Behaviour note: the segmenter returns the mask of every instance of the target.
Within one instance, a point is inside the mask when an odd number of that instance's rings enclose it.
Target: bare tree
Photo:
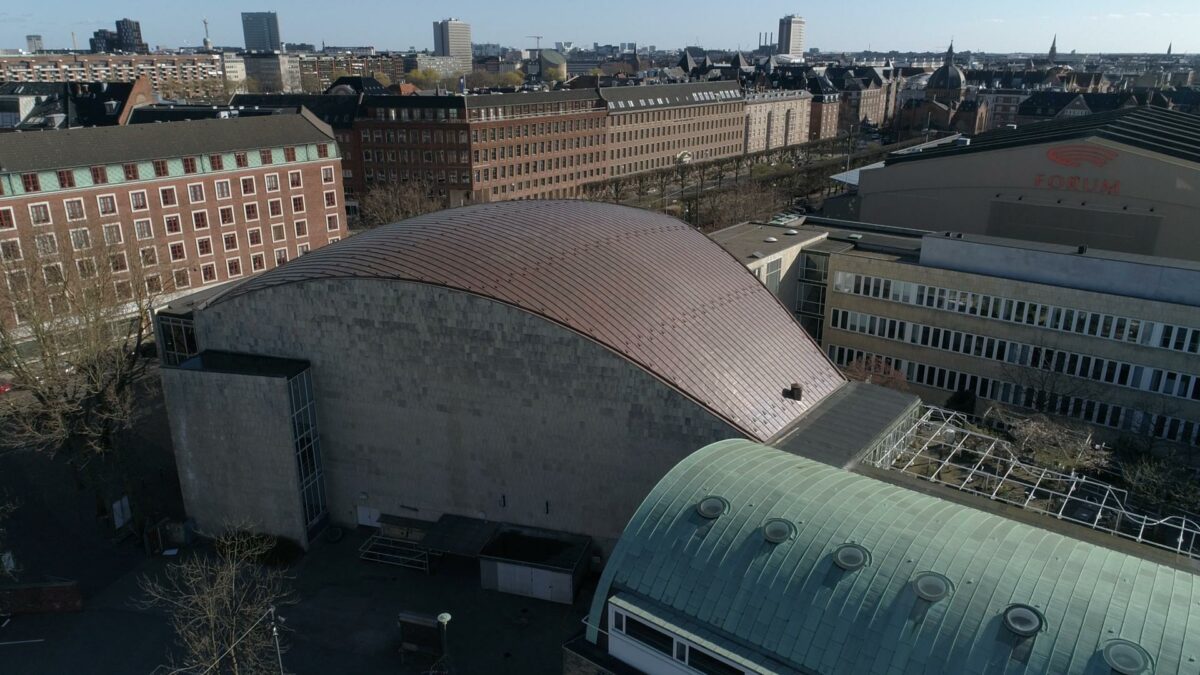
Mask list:
[[[16,565],[13,557],[7,546],[7,532],[5,526],[5,522],[16,509],[16,504],[11,502],[0,503],[0,579],[7,578],[14,578],[17,571]]]
[[[778,210],[782,202],[779,190],[762,181],[748,181],[739,186],[731,186],[727,189],[710,191],[699,227],[704,231],[709,232],[741,222],[768,218]]]
[[[378,183],[369,188],[360,203],[359,210],[363,227],[370,228],[443,209],[447,207],[447,199],[435,194],[431,185],[423,181],[412,181],[405,183]]]
[[[1037,466],[1067,473],[1083,473],[1095,475],[1108,470],[1113,459],[1111,450],[1102,444],[1096,442],[1083,425],[1075,424],[1058,417],[1052,418],[1043,414],[1023,414],[1001,406],[994,406],[985,413],[985,418],[1001,427],[1019,454],[1028,458]]]
[[[176,667],[183,671],[240,674],[281,670],[280,656],[282,648],[275,608],[295,601],[285,570],[263,564],[278,543],[273,537],[252,533],[241,527],[229,528],[214,540],[214,551],[210,554],[199,553],[168,566],[159,578],[143,577],[139,584],[146,598],[139,603],[144,607],[158,607],[167,610],[182,651]]]
[[[1141,455],[1123,464],[1121,474],[1133,499],[1166,515],[1176,515],[1181,511],[1195,515],[1200,513],[1200,486],[1192,475],[1180,468],[1186,461],[1170,456],[1161,457],[1148,455]]]
[[[1099,386],[1095,380],[1068,374],[1067,370],[1072,361],[1073,354],[1059,348],[1052,338],[1043,337],[1024,345],[1010,344],[1007,357],[1000,369],[1002,379],[1022,388],[1026,393],[1024,406],[1039,412],[1054,413],[1061,403],[1070,398],[1095,398]]]
[[[905,375],[882,357],[875,354],[875,356],[857,358],[843,370],[843,374],[850,379],[875,384],[900,391],[906,391],[908,387]]]
[[[21,250],[11,249],[0,267],[6,277],[0,284],[0,308],[11,311],[0,319],[0,371],[11,374],[16,391],[0,399],[0,443],[12,447],[67,453],[72,462],[112,453],[118,432],[129,427],[134,415],[135,384],[142,378],[148,361],[139,352],[152,336],[150,310],[174,285],[166,269],[158,268],[158,251],[150,247],[139,249],[132,243],[134,232],[123,235],[111,225],[88,229],[78,228],[60,240],[51,233],[38,233],[21,242]]]

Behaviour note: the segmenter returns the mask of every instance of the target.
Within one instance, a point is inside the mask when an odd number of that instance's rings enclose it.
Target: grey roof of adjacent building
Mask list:
[[[1075,117],[1064,118],[1024,125],[1017,129],[1002,129],[983,133],[973,137],[969,146],[943,146],[916,153],[890,155],[885,162],[889,165],[904,162],[946,157],[1016,147],[1095,137],[1185,160],[1200,163],[1200,116],[1149,106],[1138,106]]]
[[[291,378],[309,368],[309,362],[303,360],[212,350],[205,350],[179,364],[178,369],[217,373],[260,377]]]
[[[121,113],[129,103],[135,86],[135,82],[10,82],[0,84],[0,97],[36,97],[41,99],[17,126],[18,129],[29,130],[102,126],[113,126],[119,123]],[[110,101],[116,103],[116,109],[110,110],[107,105]]]
[[[227,119],[215,119],[105,127],[0,134],[0,172],[31,172],[62,168],[142,161],[192,155],[198,155],[311,143],[322,143],[334,140],[331,128],[304,110],[301,114]]]
[[[920,399],[914,395],[863,382],[850,382],[821,401],[819,405],[767,442],[773,447],[839,468],[848,468],[854,465],[864,453],[873,447],[899,425],[910,423],[910,414],[920,406]]]
[[[158,104],[136,108],[132,111],[128,124],[137,124],[187,121],[205,119],[225,119],[235,117],[246,117],[283,114],[297,114],[300,108],[243,108],[226,105],[217,106],[201,105]]]
[[[495,93],[470,95],[464,97],[466,108],[482,108],[507,105],[528,104],[553,103],[576,100],[598,99],[598,95],[594,88],[582,89],[533,92]]]
[[[242,110],[265,109],[295,109],[302,106],[310,111],[317,117],[334,128],[350,129],[359,112],[360,95],[320,94],[238,94],[231,98],[230,105]]]
[[[619,112],[704,104],[725,101],[739,101],[743,99],[743,91],[738,81],[715,81],[659,85],[608,87],[599,90],[600,95],[609,105],[609,109]]]
[[[801,215],[793,221],[781,225],[752,221],[737,224],[712,233],[708,236],[744,265],[750,265],[754,260],[768,257],[796,246],[805,245],[820,233],[802,232],[798,229],[805,221]]]

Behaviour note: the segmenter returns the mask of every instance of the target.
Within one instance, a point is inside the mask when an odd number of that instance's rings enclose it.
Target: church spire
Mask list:
[[[1057,48],[1056,46],[1057,36],[1055,33],[1048,54],[1048,60],[1053,63],[1056,59],[1057,55]]]
[[[953,65],[954,56],[954,52],[953,41],[951,40],[950,44],[946,52],[944,60],[944,65],[949,66]]]
[[[1166,54],[1168,56],[1172,55],[1172,53],[1173,43],[1169,43],[1168,48]]]

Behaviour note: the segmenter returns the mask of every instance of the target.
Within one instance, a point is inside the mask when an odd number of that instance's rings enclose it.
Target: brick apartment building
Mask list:
[[[817,96],[791,92],[754,101],[780,110],[775,114],[750,115],[746,97],[737,81],[460,96],[332,95],[237,95],[231,105],[241,108],[306,107],[331,125],[342,151],[347,202],[352,213],[359,199],[372,185],[421,181],[448,198],[451,205],[519,199],[580,197],[584,185],[675,166],[682,160],[697,164],[747,153],[746,134],[763,140],[765,150],[816,140],[809,122],[817,120],[822,134],[836,135],[837,90]],[[810,101],[819,101],[816,112],[809,112]]]
[[[683,154],[695,163],[742,155],[745,143],[745,102],[740,84],[732,81],[668,85],[600,88],[600,96],[606,101],[608,113],[609,176],[618,177],[674,166]]]
[[[606,112],[601,99],[593,89],[529,94],[516,94],[466,97],[470,134],[470,147],[472,199],[476,201],[500,201],[510,199],[579,197],[581,185],[606,179],[611,168],[606,164]]]
[[[222,54],[166,55],[133,54],[127,55],[96,54],[47,54],[41,55],[0,56],[0,82],[131,82],[144,75],[149,78],[155,91],[183,97],[218,96],[225,94],[227,87],[243,86],[245,78],[244,67],[240,58],[231,56],[230,64]]]
[[[841,110],[841,93],[827,78],[815,76],[807,79],[808,90],[813,96],[810,107],[811,115],[809,126],[809,139],[813,141],[837,137]]]
[[[770,90],[746,95],[746,123],[744,152],[751,153],[780,148],[808,142],[810,130],[812,95],[805,91],[791,90]]]
[[[107,255],[116,284],[128,283],[134,270],[152,291],[180,292],[230,281],[278,266],[289,259],[342,238],[345,228],[340,156],[330,128],[304,110],[297,114],[0,134],[0,265],[12,267],[35,258],[48,276],[77,273],[87,279]],[[14,320],[11,308],[0,308],[0,321]]]

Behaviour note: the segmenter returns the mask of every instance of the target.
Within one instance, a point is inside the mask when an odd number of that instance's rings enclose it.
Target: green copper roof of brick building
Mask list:
[[[707,446],[680,462],[650,493],[631,520],[605,568],[589,617],[589,639],[594,641],[608,599],[717,652],[763,672],[882,674],[923,673],[1104,674],[1113,672],[1101,652],[1114,639],[1133,641],[1150,655],[1154,674],[1200,673],[1200,576],[742,440],[729,440]],[[1043,627],[1031,640],[1018,637],[1004,625],[1004,610],[1014,604],[1032,605],[1043,617]],[[950,595],[933,603],[918,596],[914,580],[921,572],[935,572],[950,581]],[[869,551],[869,563],[855,571],[845,571],[832,560],[837,547],[853,542]],[[774,518],[789,522],[793,529],[791,537],[776,545],[764,539],[764,523]],[[696,506],[709,495],[722,498],[726,509],[713,519],[702,516]]]

